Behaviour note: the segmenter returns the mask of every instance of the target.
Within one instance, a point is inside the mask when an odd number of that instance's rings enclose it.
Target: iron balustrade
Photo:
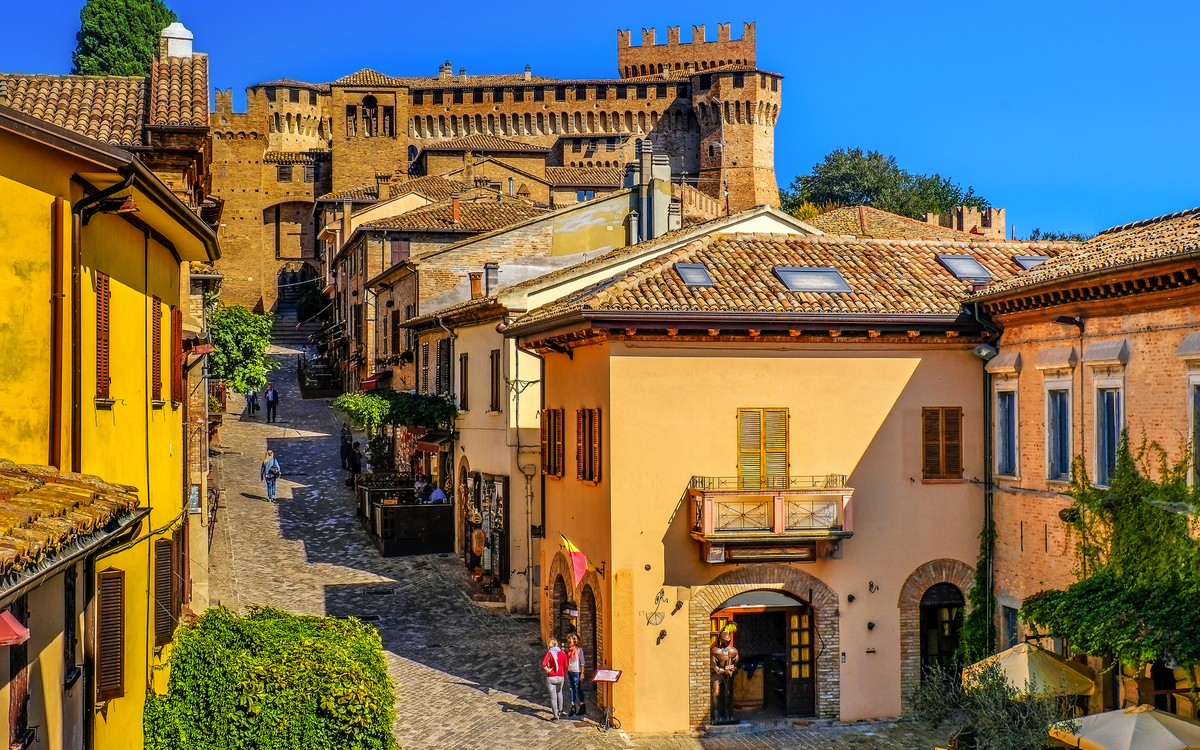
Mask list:
[[[848,477],[841,474],[828,474],[805,476],[758,476],[736,477],[715,477],[693,476],[689,485],[691,489],[705,492],[747,490],[791,490],[840,489],[845,487]]]

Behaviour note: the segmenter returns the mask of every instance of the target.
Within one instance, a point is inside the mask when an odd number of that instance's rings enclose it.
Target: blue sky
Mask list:
[[[892,154],[908,171],[941,173],[969,186],[1006,211],[1021,237],[1033,228],[1090,231],[1200,205],[1200,98],[1197,94],[1199,3],[1147,1],[1123,4],[1072,0],[998,3],[884,1],[740,4],[707,2],[635,7],[623,4],[341,1],[175,0],[169,4],[195,36],[196,49],[210,54],[212,86],[235,90],[235,106],[242,106],[246,85],[280,76],[324,82],[366,66],[396,75],[434,74],[445,59],[474,73],[516,72],[531,64],[536,74],[558,77],[615,75],[616,30],[656,27],[662,43],[669,25],[680,25],[686,42],[693,24],[705,24],[712,39],[718,22],[731,22],[737,36],[743,21],[757,21],[759,66],[785,75],[783,106],[776,133],[776,167],[781,187],[838,147],[860,147]],[[0,71],[68,73],[82,0],[9,2],[0,32]]]

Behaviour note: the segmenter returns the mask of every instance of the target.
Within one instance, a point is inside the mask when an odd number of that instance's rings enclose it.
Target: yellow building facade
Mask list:
[[[132,488],[148,512],[130,538],[93,553],[80,585],[80,613],[100,613],[85,618],[79,656],[82,679],[68,690],[53,675],[62,671],[63,647],[48,641],[29,657],[30,669],[45,676],[44,704],[79,702],[82,710],[71,731],[53,732],[49,719],[43,735],[48,747],[130,748],[142,746],[142,706],[148,686],[166,684],[161,665],[186,592],[186,494],[184,422],[187,398],[181,335],[184,310],[188,303],[187,262],[215,260],[219,252],[214,231],[131,153],[0,106],[0,200],[6,220],[0,226],[7,293],[0,305],[0,345],[6,353],[0,376],[0,456],[19,464],[46,464]],[[49,629],[60,612],[30,612],[31,621]]]
[[[1033,252],[1021,243],[912,242],[818,235],[717,234],[704,237],[519,318],[506,333],[541,358],[545,538],[541,551],[543,636],[578,634],[593,666],[621,670],[619,682],[598,696],[631,732],[671,732],[714,721],[710,653],[716,633],[732,621],[743,666],[728,683],[733,718],[816,717],[847,721],[900,715],[925,667],[953,664],[983,521],[984,362],[971,352],[989,334],[958,301],[980,281],[962,276],[955,258],[968,257],[992,279],[1009,278],[1022,270],[1014,257]],[[586,571],[573,562],[563,538],[587,555]]]

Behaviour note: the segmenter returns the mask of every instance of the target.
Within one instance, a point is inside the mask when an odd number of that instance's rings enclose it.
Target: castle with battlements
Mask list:
[[[708,41],[705,26],[693,26],[693,42],[681,43],[679,26],[668,29],[666,44],[657,43],[654,29],[643,29],[641,45],[632,45],[630,31],[618,31],[618,78],[562,79],[534,75],[529,66],[520,74],[480,75],[443,63],[437,75],[394,77],[367,68],[329,83],[314,84],[285,78],[248,87],[246,112],[232,111],[232,90],[217,91],[216,110],[211,114],[213,194],[224,201],[222,293],[232,301],[272,309],[280,289],[320,273],[321,251],[314,203],[330,196],[368,203],[380,200],[383,188],[423,174],[437,174],[475,186],[484,185],[535,204],[556,207],[619,189],[625,183],[625,169],[646,147],[669,162],[673,182],[700,190],[724,212],[780,202],[774,168],[774,126],[780,110],[782,75],[756,68],[755,26],[746,22],[740,39],[732,39],[730,24],[720,24],[716,41]]]

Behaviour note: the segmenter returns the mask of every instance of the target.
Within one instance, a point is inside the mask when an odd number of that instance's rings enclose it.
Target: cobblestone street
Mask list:
[[[765,748],[927,750],[943,739],[914,723],[878,723],[825,727],[796,727],[769,733],[712,737],[631,737],[571,722],[550,723],[538,664],[542,653],[536,620],[474,605],[461,593],[465,570],[454,555],[381,558],[355,518],[351,496],[338,460],[338,421],[325,400],[300,400],[293,350],[272,348],[283,367],[272,375],[282,395],[278,423],[266,424],[264,410],[247,419],[241,397],[232,394],[219,438],[224,486],[213,549],[212,601],[237,609],[262,604],[302,613],[362,617],[379,627],[398,700],[396,734],[404,750],[464,748],[643,748],[647,750]],[[277,504],[267,503],[258,468],[266,449],[274,450],[283,470]]]

